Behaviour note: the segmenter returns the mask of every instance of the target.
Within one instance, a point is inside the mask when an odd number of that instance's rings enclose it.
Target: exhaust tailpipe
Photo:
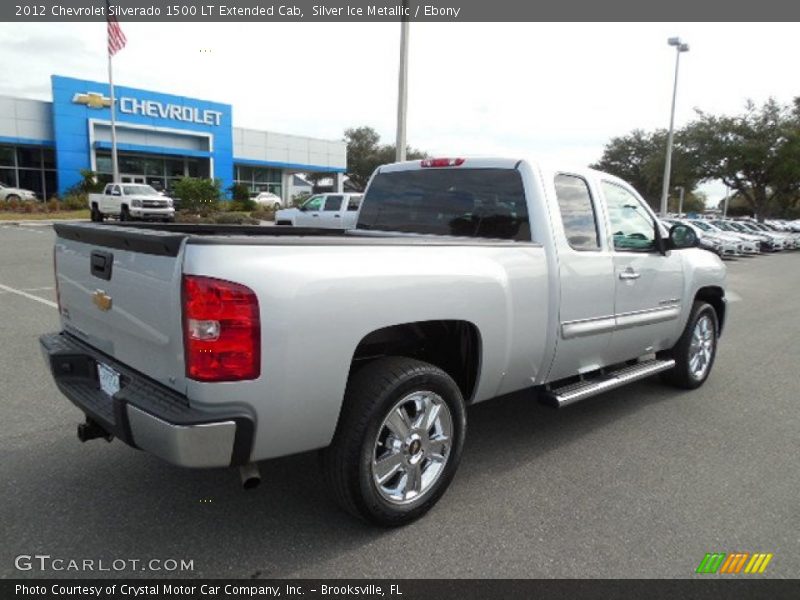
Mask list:
[[[240,475],[243,488],[247,490],[254,489],[261,483],[261,477],[259,467],[254,463],[248,463],[240,467]]]

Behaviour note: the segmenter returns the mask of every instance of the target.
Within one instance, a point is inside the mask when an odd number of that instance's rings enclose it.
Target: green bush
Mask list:
[[[212,216],[214,223],[221,224],[254,225],[260,225],[259,221],[245,214],[227,212],[229,213],[218,213]]]
[[[221,203],[222,209],[227,212],[250,212],[258,209],[258,203],[248,198],[244,200],[235,200]]]
[[[275,213],[272,209],[268,210],[259,209],[251,212],[250,215],[253,219],[267,221],[274,221],[275,217]]]
[[[80,172],[82,178],[80,182],[67,190],[66,195],[85,195],[91,193],[99,193],[104,189],[105,185],[103,182],[98,180],[97,172],[85,169],[81,169]],[[80,207],[84,208],[85,206]]]
[[[84,193],[80,193],[76,194],[71,194],[64,197],[60,203],[60,210],[79,210],[88,208],[88,196]]]
[[[236,183],[229,187],[228,189],[230,193],[231,197],[234,201],[248,201],[251,195],[249,186],[245,184],[241,183]]]
[[[186,177],[180,179],[174,184],[173,195],[180,200],[180,209],[206,216],[215,210],[222,195],[221,186],[221,181],[217,179],[211,179]]]

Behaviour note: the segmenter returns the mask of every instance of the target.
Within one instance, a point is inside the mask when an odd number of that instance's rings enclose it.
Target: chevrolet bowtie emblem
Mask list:
[[[84,104],[89,107],[98,109],[111,106],[111,99],[95,92],[89,92],[84,94],[78,93],[75,94],[72,100],[73,103]]]
[[[106,311],[110,310],[112,306],[112,298],[103,291],[98,289],[93,294],[92,302],[101,310]]]

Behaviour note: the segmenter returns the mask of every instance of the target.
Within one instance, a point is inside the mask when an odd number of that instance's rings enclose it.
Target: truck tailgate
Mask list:
[[[185,391],[181,313],[181,277],[184,234],[166,231],[140,230],[124,227],[76,224],[58,224],[54,226],[57,235],[54,257],[63,328],[95,348],[151,378],[181,392]]]

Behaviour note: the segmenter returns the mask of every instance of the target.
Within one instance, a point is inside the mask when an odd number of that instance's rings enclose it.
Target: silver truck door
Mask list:
[[[320,227],[319,223],[320,219],[320,213],[324,203],[325,196],[320,195],[312,197],[303,204],[302,208],[295,217],[295,226],[302,227]]]
[[[556,198],[558,213],[551,209],[556,250],[558,254],[560,293],[560,308],[556,354],[547,379],[554,380],[597,369],[605,365],[614,327],[614,288],[613,255],[603,228],[604,219],[597,193],[586,178],[570,173],[557,173],[548,181],[544,181],[549,194]]]
[[[677,337],[683,292],[683,268],[680,253],[672,251],[663,256],[656,247],[654,216],[640,197],[621,183],[603,180],[601,185],[606,204],[614,247],[615,290],[615,326],[610,355],[613,360],[622,361],[670,347]]]

